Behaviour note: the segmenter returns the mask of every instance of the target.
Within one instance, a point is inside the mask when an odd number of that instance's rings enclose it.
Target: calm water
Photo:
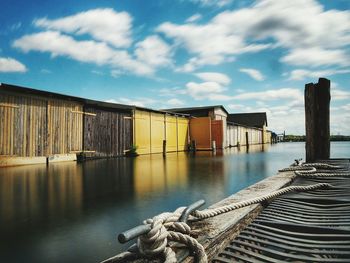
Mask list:
[[[83,164],[63,163],[48,166],[40,165],[0,169],[0,262],[96,262],[115,254],[126,247],[118,244],[116,238],[117,233],[139,224],[143,219],[164,211],[172,211],[179,206],[183,206],[203,198],[210,205],[264,178],[275,174],[277,170],[291,164],[294,159],[304,157],[304,143],[281,143],[276,145],[251,148],[247,155],[245,147],[239,151],[235,148],[223,153],[198,152],[195,156],[187,153],[168,154],[165,160],[161,155],[141,156],[134,159],[126,158],[90,161]],[[350,143],[332,143],[332,157],[350,157]]]

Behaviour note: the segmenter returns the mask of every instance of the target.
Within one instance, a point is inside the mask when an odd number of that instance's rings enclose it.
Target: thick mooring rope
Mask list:
[[[191,228],[186,222],[178,222],[185,208],[184,206],[171,213],[167,212],[154,217],[154,218],[145,220],[143,224],[151,224],[151,230],[147,233],[139,237],[137,241],[137,246],[140,254],[147,258],[157,255],[163,255],[165,263],[173,263],[177,262],[175,253],[171,247],[180,244],[184,245],[192,250],[196,258],[196,262],[203,263],[207,263],[207,257],[203,247],[195,238],[191,237]],[[169,243],[171,241],[171,246]]]
[[[287,193],[293,191],[307,191],[319,189],[327,189],[331,187],[331,185],[327,183],[319,183],[314,185],[306,186],[291,186],[281,189],[269,194],[249,200],[223,206],[217,208],[213,208],[200,211],[198,210],[194,211],[193,216],[200,219],[204,219],[212,217],[231,211],[248,206],[270,200],[279,196]]]
[[[198,242],[195,238],[191,237],[191,228],[186,222],[178,222],[185,208],[181,207],[173,212],[166,212],[144,221],[144,224],[151,224],[151,230],[147,233],[138,237],[137,243],[138,253],[141,257],[150,258],[157,256],[163,256],[165,263],[176,263],[177,261],[175,252],[173,248],[179,245],[184,245],[189,248],[194,252],[195,262],[204,263],[208,262],[204,247]],[[267,201],[292,191],[307,191],[321,189],[328,189],[333,186],[325,182],[307,186],[289,186],[271,193],[246,201],[230,204],[215,208],[209,208],[201,211],[196,210],[190,215],[197,219],[204,219],[216,216],[237,209]],[[317,169],[332,170],[342,169],[342,167],[323,163],[305,163],[278,170],[281,172],[293,171],[297,176],[310,177],[321,176],[319,177],[342,176],[350,176],[350,172],[345,172],[317,173]],[[126,256],[130,256],[130,253],[126,253]]]
[[[317,167],[318,169],[333,170],[339,170],[343,168],[343,167],[335,165],[333,165],[322,163],[304,163],[300,165],[293,166],[279,170],[279,172],[283,172],[292,171],[298,176],[303,177],[325,177],[346,176],[350,176],[350,172],[341,172],[343,171],[334,172],[328,173],[330,172],[317,172]]]

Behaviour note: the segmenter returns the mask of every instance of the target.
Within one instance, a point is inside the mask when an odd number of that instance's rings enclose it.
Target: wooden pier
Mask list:
[[[306,84],[305,89],[305,108],[307,137],[306,150],[307,163],[302,163],[298,160],[290,167],[282,170],[275,176],[266,179],[204,210],[195,210],[190,212],[189,208],[159,215],[147,221],[147,225],[137,227],[122,234],[122,240],[127,241],[140,236],[137,244],[129,251],[108,259],[102,263],[123,262],[144,262],[145,258],[155,262],[186,262],[216,262],[220,263],[241,262],[350,262],[350,159],[330,159],[329,122],[330,81],[321,78],[317,84]],[[189,227],[186,219],[189,213],[193,217]],[[185,248],[173,244],[184,245]]]
[[[307,177],[302,178],[298,177],[294,179],[292,185],[311,185],[317,183],[328,183],[332,185],[331,189],[286,194],[275,199],[250,223],[235,237],[230,239],[229,244],[222,248],[213,259],[212,262],[224,263],[231,262],[350,262],[350,176],[331,176],[333,171],[323,171],[323,173],[329,173],[330,177],[323,176]],[[342,172],[350,173],[350,165],[349,160],[327,160],[325,163],[343,167]]]

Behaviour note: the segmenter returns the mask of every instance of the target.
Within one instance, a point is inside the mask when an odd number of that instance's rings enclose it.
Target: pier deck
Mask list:
[[[317,190],[305,192],[291,193],[278,197],[271,203],[224,248],[214,257],[213,262],[350,262],[350,177],[305,178],[297,177],[291,185],[311,185],[319,182],[332,184],[333,188],[325,190]],[[329,163],[344,166],[346,171],[350,171],[350,164],[348,159],[326,161]]]

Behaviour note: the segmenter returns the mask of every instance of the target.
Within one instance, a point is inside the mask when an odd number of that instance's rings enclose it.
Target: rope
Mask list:
[[[208,261],[204,248],[195,238],[191,237],[191,228],[187,223],[178,221],[186,207],[181,207],[173,212],[166,212],[144,221],[143,224],[151,224],[151,230],[147,233],[138,237],[137,242],[138,251],[137,255],[146,258],[151,258],[163,256],[165,263],[177,263],[176,254],[173,248],[179,245],[184,245],[191,249],[195,257],[195,262],[202,263],[207,263]],[[317,184],[306,186],[289,186],[271,193],[255,198],[249,200],[214,208],[210,208],[200,211],[196,209],[191,215],[197,219],[204,219],[216,216],[224,213],[255,204],[270,200],[286,193],[294,191],[307,191],[321,189],[329,189],[333,185],[326,183],[317,183]],[[323,177],[338,176],[350,176],[350,172],[323,173],[317,172],[317,169],[334,170],[340,169],[343,167],[322,163],[303,163],[279,170],[281,172],[293,171],[297,176],[310,177],[319,176]],[[130,252],[125,255],[130,257]]]
[[[217,208],[213,208],[200,211],[198,210],[194,211],[193,215],[199,219],[204,219],[216,216],[233,210],[260,203],[271,199],[292,191],[307,191],[319,189],[327,189],[333,186],[327,183],[319,183],[314,185],[306,186],[289,186],[269,194],[256,198],[249,200],[223,206]]]
[[[176,255],[172,248],[173,247],[179,244],[185,245],[185,246],[190,248],[194,253],[197,262],[202,263],[207,263],[207,257],[203,246],[194,238],[190,236],[191,232],[190,226],[186,223],[178,221],[186,207],[181,207],[171,213],[163,213],[150,219],[145,220],[143,224],[151,224],[151,230],[147,233],[139,237],[137,241],[137,246],[140,254],[148,259],[156,256],[163,255],[166,263],[177,263]]]
[[[333,173],[325,172],[317,172],[317,168],[321,169],[330,170],[338,170],[344,168],[340,166],[339,166],[322,163],[303,163],[303,164],[295,166],[293,166],[279,170],[279,172],[283,172],[292,171],[298,176],[303,177],[325,177],[346,176],[350,176],[350,172],[331,172]]]

